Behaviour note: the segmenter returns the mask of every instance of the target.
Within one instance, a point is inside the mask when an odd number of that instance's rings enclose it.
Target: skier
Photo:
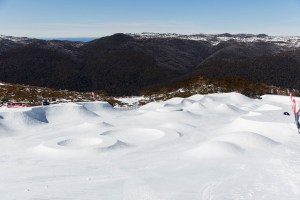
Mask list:
[[[295,119],[295,121],[299,132],[300,124],[300,108],[296,114]]]

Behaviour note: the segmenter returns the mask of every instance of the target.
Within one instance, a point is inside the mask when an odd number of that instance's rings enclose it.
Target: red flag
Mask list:
[[[290,92],[290,96],[292,102],[293,99],[292,92]]]

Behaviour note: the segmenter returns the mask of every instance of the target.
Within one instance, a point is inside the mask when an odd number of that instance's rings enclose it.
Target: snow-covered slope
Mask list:
[[[48,48],[55,49],[63,49],[67,52],[72,53],[70,49],[74,48],[78,48],[84,45],[84,43],[82,42],[63,41],[55,40],[44,40],[31,38],[23,37],[18,37],[10,36],[0,35],[0,52],[15,48],[24,46],[30,44],[34,44],[38,46],[44,46]]]
[[[145,32],[147,33],[135,34],[128,34],[134,37],[139,39],[156,38],[174,38],[190,40],[202,41],[206,41],[212,44],[212,45],[216,45],[223,41],[234,40],[240,42],[260,42],[260,41],[273,43],[281,46],[294,47],[300,47],[300,36],[270,36],[263,34],[256,35],[250,34],[216,34],[200,34],[188,35],[184,35],[173,33],[151,33]]]
[[[5,40],[14,41],[12,42],[21,43],[26,43],[32,39],[25,37],[16,37],[10,36],[0,35],[0,41]]]
[[[300,47],[300,36],[270,36],[263,34],[257,34],[259,35],[251,34],[231,34],[227,33],[223,34],[197,34],[187,35],[172,33],[157,33],[146,32],[142,33],[128,33],[128,35],[132,36],[137,39],[160,38],[174,38],[188,40],[202,41],[206,41],[212,44],[212,45],[216,45],[223,41],[235,40],[235,41],[248,43],[249,42],[268,42],[276,44],[281,46],[292,47]],[[18,43],[28,43],[34,40],[26,37],[16,37],[10,36],[0,35],[0,40],[7,40]],[[84,44],[79,42],[78,41],[78,45],[81,46]]]
[[[292,112],[290,98],[285,96],[263,96],[263,100],[252,100],[235,92],[226,94],[196,95],[186,99],[176,98],[163,102],[150,103],[135,110],[119,111],[104,102],[53,105],[48,107],[41,107],[14,109],[0,108],[0,199],[8,200],[13,199],[61,199],[142,200],[233,199],[248,199],[297,200],[300,196],[300,137],[295,126],[293,117],[283,115],[284,111]]]

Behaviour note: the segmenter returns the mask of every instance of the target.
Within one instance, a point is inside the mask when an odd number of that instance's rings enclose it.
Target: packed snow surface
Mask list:
[[[154,102],[133,110],[117,110],[104,102],[82,103],[69,103],[45,107],[23,108],[0,108],[0,199],[7,200],[17,199],[62,200],[72,199],[85,200],[199,200],[213,199],[230,200],[260,199],[273,200],[300,200],[300,136],[295,126],[291,108],[291,101],[289,97],[277,96],[263,96],[262,100],[254,100],[237,93],[227,94],[196,95],[189,98],[174,98],[164,102]],[[290,116],[282,115],[285,111],[290,112]]]

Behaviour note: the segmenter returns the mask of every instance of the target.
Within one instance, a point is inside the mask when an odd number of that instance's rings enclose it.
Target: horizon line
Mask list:
[[[53,40],[57,39],[61,40],[66,39],[96,39],[114,35],[117,34],[170,34],[185,35],[189,36],[194,35],[216,35],[229,34],[234,36],[237,35],[256,35],[254,36],[261,35],[265,35],[271,37],[300,37],[300,35],[272,35],[264,33],[232,33],[228,32],[216,33],[193,33],[185,34],[173,32],[150,32],[146,31],[148,32],[139,32],[133,33],[135,32],[129,33],[118,32],[106,35],[100,36],[55,36],[20,36],[6,35],[0,34],[0,36],[21,38],[39,39],[44,40]]]

